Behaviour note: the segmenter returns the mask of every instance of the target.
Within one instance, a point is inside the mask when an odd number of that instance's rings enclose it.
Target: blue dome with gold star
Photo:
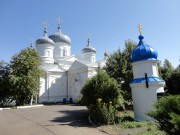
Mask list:
[[[141,34],[139,37],[139,41],[140,40],[138,45],[133,51],[131,55],[131,62],[136,62],[146,60],[157,60],[158,53],[157,52],[157,51],[150,46],[144,43],[143,40],[144,38]]]

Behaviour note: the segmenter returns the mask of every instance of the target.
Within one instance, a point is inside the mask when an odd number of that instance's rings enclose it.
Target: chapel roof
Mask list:
[[[140,30],[139,40],[138,46],[134,49],[131,55],[131,62],[134,62],[146,60],[157,60],[158,53],[157,52],[154,48],[148,45],[143,42],[144,36],[142,36],[142,32]]]

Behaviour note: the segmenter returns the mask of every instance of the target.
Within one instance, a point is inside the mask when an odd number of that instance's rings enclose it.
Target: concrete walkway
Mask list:
[[[13,109],[5,110],[1,110],[0,113],[0,135],[104,135],[106,134],[101,132],[96,128],[92,127],[88,122],[87,117],[87,111],[86,107],[82,106],[64,105],[50,105],[48,106],[44,106],[33,108]]]

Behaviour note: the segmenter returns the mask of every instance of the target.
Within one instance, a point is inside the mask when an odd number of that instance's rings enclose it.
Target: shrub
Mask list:
[[[174,95],[176,96],[172,96],[162,97],[155,105],[155,111],[152,111],[147,114],[159,122],[159,127],[160,129],[165,131],[167,134],[174,135],[179,135],[180,133],[180,95]]]
[[[86,82],[81,91],[82,96],[81,103],[85,105],[86,105],[90,112],[90,115],[93,121],[97,123],[106,124],[113,123],[111,122],[115,120],[115,113],[116,109],[123,109],[124,107],[124,100],[122,96],[122,92],[119,88],[119,86],[116,81],[115,79],[111,78],[101,69],[99,69],[97,75],[86,81]]]
[[[91,121],[92,121],[97,124],[113,124],[115,122],[116,116],[116,109],[115,109],[113,105],[112,107],[112,102],[108,103],[103,103],[102,101],[98,101],[98,98],[97,100],[97,104],[93,106],[93,104],[90,108],[89,106],[90,116]]]
[[[101,69],[99,69],[97,75],[86,81],[86,82],[81,91],[82,97],[81,102],[88,107],[91,105],[95,105],[97,103],[97,99],[100,98],[104,103],[108,103],[111,101],[113,106],[114,106],[117,108],[123,108],[124,106],[124,100],[122,96],[122,92],[119,88],[119,84],[117,84],[116,80],[112,78],[111,78]]]

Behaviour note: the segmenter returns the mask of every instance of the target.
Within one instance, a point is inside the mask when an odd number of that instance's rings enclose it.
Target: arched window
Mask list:
[[[92,58],[92,62],[95,62],[95,58],[93,56]]]
[[[66,56],[66,52],[67,53],[65,48],[64,50],[63,48],[63,56]]]
[[[50,57],[50,52],[51,51],[47,50],[47,56]]]

